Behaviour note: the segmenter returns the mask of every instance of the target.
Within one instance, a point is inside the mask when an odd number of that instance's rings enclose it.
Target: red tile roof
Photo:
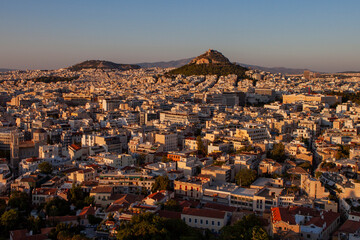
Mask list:
[[[216,218],[223,219],[225,216],[225,212],[223,211],[207,209],[201,209],[191,208],[185,207],[182,212],[182,215],[187,215],[203,217],[212,218]]]
[[[92,187],[91,193],[112,193],[113,189],[113,187],[111,186],[97,186],[93,188]]]
[[[340,218],[340,213],[336,213],[331,211],[319,211],[315,209],[299,206],[293,206],[289,207],[276,207],[271,209],[272,219],[273,222],[277,222],[282,221],[292,225],[296,225],[295,215],[312,216],[310,220],[303,224],[307,226],[312,225],[312,224],[319,227],[323,227],[326,222],[326,226],[324,229],[328,228],[339,216]]]
[[[55,188],[37,188],[33,190],[33,195],[56,195],[57,191],[57,189]]]
[[[95,215],[95,209],[91,206],[87,206],[86,208],[85,206],[79,214],[79,216]]]
[[[48,217],[47,221],[54,222],[64,222],[77,221],[78,217],[78,216],[67,215],[65,216],[58,216]]]
[[[158,213],[159,216],[164,218],[173,219],[181,219],[181,212],[177,212],[165,210],[159,210]]]
[[[348,220],[338,229],[338,232],[343,233],[354,233],[360,229],[360,222],[356,221]]]
[[[179,203],[182,208],[187,207],[193,207],[195,208],[199,206],[201,204],[199,203],[201,202],[197,201],[183,200],[185,201],[180,201]]]
[[[156,193],[153,193],[147,196],[146,198],[150,198],[155,200],[156,201],[160,201],[166,197],[163,193],[159,192],[154,192]]]
[[[215,203],[206,203],[203,208],[212,209],[223,211],[230,212],[234,212],[236,211],[236,207],[229,206]]]
[[[70,147],[74,149],[76,151],[80,150],[81,148],[81,147],[75,144],[71,144]]]

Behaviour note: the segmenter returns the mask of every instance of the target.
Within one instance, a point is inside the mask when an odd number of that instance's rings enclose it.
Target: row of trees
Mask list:
[[[194,239],[198,240],[205,239],[216,239],[227,240],[232,239],[255,240],[269,240],[270,238],[266,231],[262,228],[261,221],[259,218],[252,214],[245,217],[231,226],[226,226],[221,229],[220,233],[217,237],[208,230],[202,231],[188,226],[181,219],[165,219],[150,213],[144,213],[133,217],[130,222],[126,222],[121,224],[118,230],[117,239],[123,240],[144,239],[170,239],[174,240],[181,239]]]
[[[330,95],[334,95],[341,96],[342,98],[342,102],[346,102],[350,100],[351,101],[355,103],[360,104],[360,92],[352,93],[354,92],[337,92],[333,91],[328,93]]]
[[[31,79],[27,79],[36,82],[50,83],[63,82],[67,82],[78,79],[79,77],[80,76],[69,77],[51,76],[44,76],[40,77]]]

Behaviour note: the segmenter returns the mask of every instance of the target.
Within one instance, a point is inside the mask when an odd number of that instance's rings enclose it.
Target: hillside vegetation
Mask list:
[[[167,73],[167,75],[177,75],[179,74],[187,76],[196,75],[209,75],[226,76],[230,74],[234,74],[241,78],[245,78],[245,73],[247,70],[247,68],[242,67],[238,65],[233,64],[229,65],[215,64],[188,64],[176,69],[172,70]]]

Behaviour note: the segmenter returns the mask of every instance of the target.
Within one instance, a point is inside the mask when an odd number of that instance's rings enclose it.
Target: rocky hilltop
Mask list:
[[[234,74],[241,78],[245,78],[245,73],[248,69],[239,65],[231,63],[228,58],[227,58],[221,53],[215,50],[210,49],[203,54],[193,59],[187,64],[181,67],[172,70],[167,73],[167,75],[183,75],[187,76],[196,75],[209,75],[226,76],[230,74]]]
[[[138,69],[142,68],[138,65],[128,64],[119,64],[112,62],[108,61],[96,60],[88,60],[83,62],[72,66],[67,69],[74,71],[78,71],[84,69],[110,69],[123,70]]]
[[[188,63],[191,64],[221,64],[226,65],[231,64],[231,63],[228,58],[227,58],[221,53],[215,50],[209,49],[207,52],[195,58]]]

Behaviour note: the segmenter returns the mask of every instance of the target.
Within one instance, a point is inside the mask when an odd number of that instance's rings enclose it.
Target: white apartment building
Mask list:
[[[178,135],[175,133],[157,133],[155,136],[155,142],[158,143],[163,144],[164,146],[164,151],[176,151],[178,148]]]
[[[236,130],[235,138],[236,137],[237,137],[248,140],[251,143],[260,143],[266,140],[270,139],[270,134],[268,130],[264,125],[258,124],[247,124],[245,128],[239,129]]]
[[[164,112],[160,113],[160,122],[165,122],[167,121],[171,123],[187,124],[194,123],[198,122],[198,118],[197,114],[193,113],[189,113],[171,112]]]
[[[107,165],[112,167],[120,169],[126,166],[136,165],[136,159],[134,159],[131,155],[127,154],[120,154],[116,155],[112,154],[104,154],[104,157],[102,158],[102,162]]]

